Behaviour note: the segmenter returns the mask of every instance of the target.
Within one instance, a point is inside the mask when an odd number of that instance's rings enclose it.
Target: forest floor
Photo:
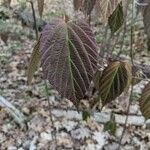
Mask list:
[[[124,122],[124,115],[127,108],[129,96],[128,94],[124,94],[114,102],[104,108],[100,114],[111,114],[112,110],[121,116],[118,120],[116,130],[114,135],[111,135],[108,131],[104,131],[104,124],[108,118],[102,118],[106,115],[98,116],[96,119],[93,115],[87,122],[82,120],[81,114],[76,111],[72,103],[65,99],[60,99],[60,98],[57,92],[51,89],[49,98],[50,100],[54,123],[54,126],[52,124],[49,112],[50,108],[48,104],[46,90],[42,75],[41,69],[36,73],[31,86],[26,85],[27,79],[26,72],[27,68],[35,41],[35,33],[31,28],[23,27],[20,21],[19,21],[10,14],[10,18],[6,22],[7,26],[2,27],[8,31],[8,39],[5,44],[4,40],[0,40],[0,96],[4,97],[8,101],[23,113],[26,118],[26,126],[22,128],[15,122],[13,117],[3,108],[0,107],[0,150],[51,150],[55,149],[55,144],[53,135],[56,133],[57,149],[62,150],[116,150],[118,146],[118,142],[121,136],[124,126],[119,122]],[[127,125],[127,128],[122,141],[121,150],[150,150],[150,121],[145,121],[141,114],[137,100],[145,82],[141,82],[134,87],[134,92],[132,98],[132,104],[130,109],[131,123]],[[146,51],[144,40],[143,31],[141,23],[137,23],[135,32],[134,33],[134,46],[135,52],[134,57],[138,63],[145,63],[150,66],[149,56]],[[44,13],[46,19],[53,17],[53,16],[61,14],[62,6],[60,6],[60,0],[46,2]],[[97,40],[101,45],[102,38],[102,34],[97,34],[103,30],[96,26],[92,26],[96,35]],[[123,56],[127,56],[129,48],[129,35],[125,39],[125,45],[123,48]],[[70,0],[69,3],[65,10],[72,14],[72,6]],[[114,55],[118,50],[119,46],[115,45]],[[13,3],[12,8],[17,4]],[[30,6],[27,7],[31,12]]]

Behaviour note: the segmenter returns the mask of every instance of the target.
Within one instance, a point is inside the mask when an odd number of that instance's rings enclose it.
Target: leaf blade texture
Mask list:
[[[46,25],[42,32],[41,36],[40,45],[40,49],[41,63],[44,73],[46,79],[48,79],[53,88],[59,92],[61,96],[69,99],[77,106],[80,99],[84,97],[86,92],[88,89],[91,81],[93,77],[94,73],[97,68],[97,48],[93,33],[89,27],[85,22],[80,20],[72,22],[72,21],[65,22],[63,19],[53,19],[50,23]]]
[[[118,4],[117,8],[115,10],[112,14],[112,16],[111,14],[109,18],[108,19],[108,24],[111,30],[112,34],[113,34],[120,29],[123,24],[124,20],[123,8],[121,4]]]
[[[121,95],[121,94],[129,85],[131,81],[131,68],[129,63],[125,62],[122,62],[117,61],[113,62],[106,67],[103,72],[99,83],[99,91],[101,98],[103,107],[106,104],[110,102],[116,98]]]
[[[140,109],[141,111],[143,116],[144,116],[146,120],[150,118],[150,83],[148,83],[143,90],[141,96],[140,101],[139,99]]]

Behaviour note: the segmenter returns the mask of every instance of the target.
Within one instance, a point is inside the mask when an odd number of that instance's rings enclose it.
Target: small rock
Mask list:
[[[77,122],[73,121],[68,121],[64,123],[63,126],[63,128],[64,126],[66,130],[69,131],[73,130],[77,125]]]
[[[90,137],[90,130],[86,128],[80,127],[82,128],[79,128],[75,130],[71,131],[71,135],[74,139],[78,139],[78,140]]]
[[[106,145],[105,144],[104,149],[109,150],[118,150],[116,149],[120,146],[119,145],[118,143],[111,143],[110,145],[110,143]]]
[[[25,150],[23,148],[19,148],[18,150]]]
[[[22,110],[24,114],[29,115],[30,114],[30,110],[26,107],[22,107],[24,108]]]
[[[94,134],[93,139],[98,143],[94,146],[96,146],[96,149],[103,149],[101,148],[105,145],[106,141],[108,135],[106,133],[100,132],[94,132]]]
[[[40,135],[43,140],[46,140],[51,141],[52,140],[52,136],[49,132],[49,134],[45,132],[42,132],[41,135]]]
[[[95,144],[88,144],[86,148],[86,150],[95,150]]]
[[[57,135],[58,139],[57,137],[57,142],[58,146],[65,147],[67,149],[69,149],[73,147],[73,144],[72,139],[69,134],[65,133],[66,132],[62,132]]]
[[[23,148],[28,149],[29,149],[29,148],[31,141],[32,140],[28,140],[23,143]]]
[[[17,150],[17,147],[13,146],[9,146],[7,150]]]
[[[116,133],[117,134],[115,134],[117,138],[120,138],[122,134],[123,130],[123,127],[119,126],[118,128],[117,126]]]
[[[35,136],[31,142],[30,144],[30,148],[28,149],[32,150],[36,150],[37,148],[36,144],[37,142],[38,136]]]
[[[129,113],[132,114],[137,114],[139,110],[139,106],[137,105],[132,105],[131,104]]]

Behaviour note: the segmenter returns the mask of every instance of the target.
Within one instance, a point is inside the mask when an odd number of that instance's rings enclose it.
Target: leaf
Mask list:
[[[110,134],[115,135],[117,126],[116,125],[115,118],[114,114],[109,121],[104,124],[104,131],[108,131]]]
[[[145,8],[143,14],[143,19],[145,32],[147,35],[147,41],[148,51],[150,51],[150,42],[149,44],[150,38],[150,1],[147,6]]]
[[[95,73],[93,78],[94,86],[97,90],[99,89],[99,85],[100,79],[102,75],[102,70],[97,70],[96,73]]]
[[[42,16],[44,8],[44,0],[37,0],[38,4],[38,9],[40,17],[42,18]]]
[[[146,120],[150,118],[150,83],[148,83],[143,90],[141,96],[140,101],[139,99],[140,109],[141,111],[143,116],[144,116]]]
[[[114,11],[117,7],[118,5],[121,1],[122,0],[96,0],[96,4],[95,7],[96,5],[96,10],[97,14],[101,17],[102,23],[107,24],[108,20],[108,19],[110,16]]]
[[[131,81],[131,67],[129,63],[125,62],[122,62],[116,61],[111,63],[103,70],[102,76],[99,83],[99,92],[101,97],[102,103],[103,106],[109,102],[113,100],[119,96],[120,96],[123,91],[128,87]]]
[[[93,77],[94,73],[97,68],[97,59],[98,55],[96,42],[93,34],[88,24],[81,20],[75,21],[70,21],[66,22],[62,19],[54,19],[49,23],[45,26],[42,32],[40,43],[40,47],[41,63],[44,73],[46,79],[48,79],[53,88],[59,92],[61,96],[69,99],[77,106],[79,101],[84,97],[86,92],[88,89],[91,81]]]
[[[120,29],[120,28],[123,24],[124,20],[123,9],[121,4],[118,4],[117,8],[115,10],[112,14],[112,16],[111,14],[108,20],[108,24],[110,28],[112,33],[114,33]]]
[[[81,8],[82,2],[84,0],[73,0],[73,2],[74,10],[77,11]]]
[[[87,121],[88,117],[89,119],[91,115],[89,111],[85,110],[86,111],[82,111],[82,119],[85,121]]]
[[[86,15],[90,15],[95,5],[96,0],[84,0],[83,3],[83,11]]]
[[[39,52],[40,42],[39,40],[38,40],[34,47],[34,48],[31,55],[30,63],[28,67],[27,74],[27,84],[30,85],[32,81],[33,76],[35,72],[35,70],[36,72],[39,66],[40,58]]]

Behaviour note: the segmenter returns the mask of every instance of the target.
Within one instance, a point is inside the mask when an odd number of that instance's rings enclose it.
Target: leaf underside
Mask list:
[[[40,47],[41,64],[43,69],[45,78],[48,79],[53,88],[59,92],[61,96],[69,99],[77,106],[80,99],[84,98],[85,94],[88,89],[94,73],[97,68],[97,48],[93,33],[89,27],[85,22],[80,20],[76,21],[68,21],[67,23],[62,19],[55,19],[46,25],[41,34]]]
[[[149,119],[150,117],[150,83],[148,83],[143,90],[142,93],[141,97],[139,101],[140,105],[140,109],[142,113],[143,116],[147,119]]]
[[[102,103],[103,106],[116,98],[121,95],[122,92],[127,88],[130,83],[131,79],[131,68],[128,62],[123,62],[115,61],[117,62],[113,62],[106,67],[103,72],[99,83],[99,92],[101,97]]]

